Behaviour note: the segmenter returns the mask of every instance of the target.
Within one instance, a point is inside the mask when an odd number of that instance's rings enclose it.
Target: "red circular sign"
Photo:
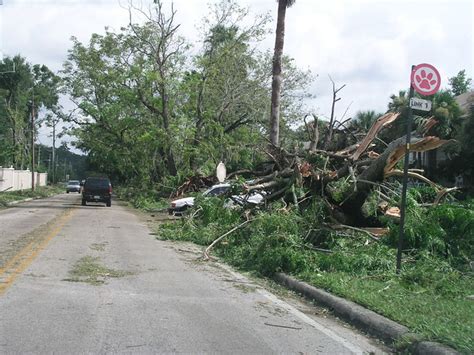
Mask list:
[[[434,94],[438,91],[440,87],[441,81],[440,75],[437,69],[433,66],[429,64],[424,63],[418,65],[413,68],[411,75],[411,84],[416,91],[420,94],[424,96],[429,96]]]

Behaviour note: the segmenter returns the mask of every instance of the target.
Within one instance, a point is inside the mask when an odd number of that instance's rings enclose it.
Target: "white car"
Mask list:
[[[248,203],[257,205],[263,201],[265,193],[263,192],[253,192],[246,195],[232,195],[229,200],[225,205],[226,207],[230,207],[236,204],[241,205]],[[169,209],[168,210],[169,214],[176,215],[180,215],[190,207],[194,206],[195,197],[186,197],[188,198],[183,198],[172,201]],[[231,189],[231,185],[227,183],[222,183],[213,186],[209,189],[204,192],[202,196],[216,196],[223,195]]]
[[[81,188],[80,183],[78,180],[71,180],[67,183],[66,188],[66,192],[68,193],[72,192],[76,192],[80,193]]]

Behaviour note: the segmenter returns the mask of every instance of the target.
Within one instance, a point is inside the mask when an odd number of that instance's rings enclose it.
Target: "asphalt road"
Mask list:
[[[219,264],[198,260],[199,250],[192,245],[159,241],[152,235],[144,220],[126,208],[114,203],[110,209],[101,204],[80,206],[79,194],[64,194],[50,199],[33,201],[0,212],[0,353],[154,353],[237,353],[250,354],[291,353],[318,354],[383,353],[386,349],[319,310],[301,302],[296,298],[282,300],[253,281]]]

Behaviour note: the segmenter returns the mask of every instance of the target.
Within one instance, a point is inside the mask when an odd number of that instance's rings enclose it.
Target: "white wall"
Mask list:
[[[0,192],[7,191],[14,191],[18,190],[31,189],[31,172],[28,170],[15,170],[12,168],[4,168],[0,167]],[[35,180],[35,186],[46,186],[47,182],[47,173],[36,173]]]

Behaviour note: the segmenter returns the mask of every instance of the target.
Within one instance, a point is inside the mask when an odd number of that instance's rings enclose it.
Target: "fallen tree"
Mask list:
[[[227,178],[245,177],[246,182],[236,183],[243,193],[251,194],[255,191],[265,191],[264,202],[268,208],[275,201],[283,201],[284,208],[304,208],[310,205],[315,199],[323,202],[329,211],[334,226],[347,226],[347,228],[367,228],[382,227],[379,220],[364,214],[363,206],[374,189],[378,189],[379,204],[379,213],[397,222],[399,218],[398,199],[400,192],[399,184],[395,189],[387,187],[387,181],[395,181],[404,176],[399,164],[407,152],[405,136],[400,137],[387,144],[380,141],[378,134],[385,129],[390,129],[392,123],[401,117],[399,113],[386,113],[376,120],[366,134],[362,136],[355,134],[345,127],[346,135],[342,141],[348,144],[342,150],[340,142],[327,143],[328,135],[322,140],[318,129],[318,118],[314,116],[314,122],[307,122],[305,116],[305,125],[311,141],[305,151],[289,151],[280,147],[272,146],[264,152],[271,160],[254,170],[242,170],[231,172]],[[440,147],[450,142],[433,136],[423,136],[413,131],[409,152],[426,152]],[[173,196],[178,196],[210,186],[216,182],[216,177],[192,176],[179,187]],[[410,179],[424,182],[433,188],[436,195],[430,203],[435,205],[448,193],[454,190],[444,188],[425,177],[421,169],[409,169],[408,175]],[[366,234],[376,239],[383,233],[364,230]],[[380,186],[384,188],[389,193],[380,191]],[[430,125],[437,123],[430,118]],[[323,147],[338,147],[331,150]],[[249,205],[248,209],[256,206]]]
[[[378,134],[399,118],[399,113],[387,113],[376,120],[366,135],[359,142],[353,142],[345,148],[336,150],[322,149],[318,148],[318,143],[322,146],[335,146],[339,144],[328,144],[315,139],[316,134],[312,131],[312,140],[308,150],[303,152],[291,152],[279,147],[275,147],[266,154],[272,159],[270,164],[272,168],[265,173],[258,173],[259,177],[243,185],[243,191],[250,192],[256,190],[264,190],[268,192],[265,198],[267,203],[277,200],[285,200],[288,204],[299,205],[303,200],[308,201],[312,198],[325,200],[335,219],[340,224],[354,226],[366,226],[368,222],[362,211],[362,207],[373,188],[383,183],[388,179],[396,179],[402,177],[403,173],[397,166],[407,152],[405,137],[400,137],[386,145],[375,144]],[[433,136],[420,136],[414,131],[409,152],[423,152],[438,148],[449,142]],[[338,201],[335,197],[331,185],[340,181],[344,181],[350,183],[350,188],[338,193],[343,193],[342,201]],[[433,187],[439,192],[443,189],[422,175],[422,170],[409,170],[410,178],[422,181]],[[308,193],[301,196],[295,196],[295,187],[307,189]],[[314,123],[305,122],[308,130],[317,125],[316,118]]]

